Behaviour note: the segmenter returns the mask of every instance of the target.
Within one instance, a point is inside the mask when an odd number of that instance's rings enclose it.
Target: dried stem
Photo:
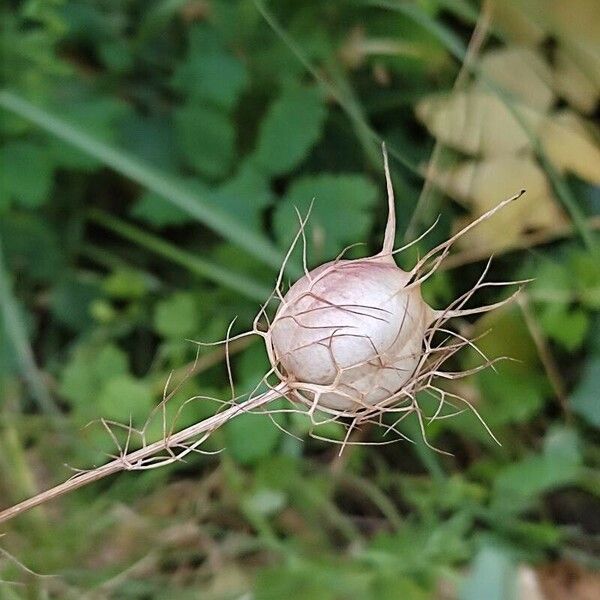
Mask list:
[[[124,470],[135,470],[143,467],[144,462],[163,451],[168,451],[174,448],[181,448],[183,443],[201,434],[209,434],[233,418],[266,404],[282,396],[285,391],[284,386],[280,385],[254,398],[250,398],[242,403],[234,405],[225,410],[168,437],[148,445],[138,450],[122,456],[100,467],[91,470],[78,473],[67,481],[5,510],[0,513],[0,524],[48,501],[54,499],[83,486]]]

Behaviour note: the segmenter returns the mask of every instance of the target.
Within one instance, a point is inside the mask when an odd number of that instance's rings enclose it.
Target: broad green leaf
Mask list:
[[[0,148],[0,213],[4,210],[14,201],[25,207],[36,208],[48,200],[49,195],[53,180],[53,165],[46,148],[40,145],[25,141],[14,141],[6,144]]]
[[[165,201],[163,197],[151,191],[146,191],[142,195],[135,203],[132,207],[130,213],[134,216],[147,223],[157,227],[182,225],[193,221],[194,219],[189,213],[174,205]],[[189,188],[197,193],[198,197],[205,198],[209,201],[211,200],[209,188],[196,179],[190,179],[185,182]]]
[[[80,128],[88,134],[98,140],[109,143],[116,142],[119,130],[116,124],[129,113],[127,105],[112,98],[101,98],[68,98],[57,108],[65,117],[69,123]],[[52,136],[49,142],[48,152],[55,162],[66,168],[88,171],[96,169],[102,164],[99,160],[74,148],[70,145]]]
[[[177,90],[186,94],[195,101],[204,101],[227,110],[231,109],[236,102],[247,81],[247,76],[244,64],[223,47],[216,31],[205,25],[197,25],[190,31],[189,48],[186,60],[179,65],[172,79],[172,84]]]
[[[91,309],[92,303],[101,297],[101,292],[96,281],[82,277],[75,278],[71,277],[62,280],[52,291],[51,302],[52,313],[56,319],[71,329],[76,330],[83,330],[93,324]]]
[[[236,417],[224,426],[227,451],[240,463],[246,465],[254,464],[263,458],[270,455],[276,447],[282,433],[272,422],[266,414],[259,414],[247,413]]]
[[[204,198],[198,198],[178,179],[165,172],[137,159],[133,156],[86,134],[81,128],[71,126],[63,119],[11,92],[0,91],[0,106],[14,114],[16,114],[82,151],[99,159],[106,165],[129,178],[154,191],[171,203],[185,210],[194,217],[246,250],[271,267],[279,268],[281,261],[280,252],[263,236],[257,234],[223,213],[209,206]],[[296,275],[300,272],[296,265],[290,265],[289,271]]]
[[[578,349],[582,344],[588,331],[590,323],[588,313],[581,309],[577,308],[569,309],[569,306],[565,304],[547,304],[541,312],[540,321],[545,333],[554,340],[562,345],[566,350],[571,351]]]
[[[215,204],[223,211],[229,213],[236,219],[257,230],[262,230],[263,212],[272,203],[272,193],[270,189],[269,182],[262,173],[258,172],[251,164],[245,163],[238,173],[208,195],[209,201]]]
[[[572,274],[573,283],[582,304],[587,308],[594,310],[600,310],[600,261],[597,256],[583,250],[578,251],[574,251],[570,254],[567,266],[570,270]]]
[[[65,266],[65,259],[58,236],[45,219],[32,214],[19,214],[9,213],[0,217],[0,237],[2,241],[7,269],[31,279],[35,282],[52,283],[62,274]]]
[[[103,284],[104,291],[110,296],[117,299],[126,300],[135,300],[143,297],[148,291],[148,282],[142,273],[129,268],[119,268],[109,275],[105,280]]]
[[[111,419],[124,424],[129,424],[130,418],[133,425],[141,426],[149,415],[154,405],[151,389],[149,385],[127,374],[115,375],[109,380],[99,393],[93,409],[99,418]]]
[[[479,552],[475,558],[469,575],[463,585],[459,596],[460,600],[513,600],[517,600],[517,573],[513,561],[506,551],[490,546],[485,546]]]
[[[130,211],[131,215],[149,224],[157,227],[161,227],[173,225],[181,225],[193,221],[193,218],[186,212],[175,206],[164,201],[162,197],[151,191],[147,191],[135,202]]]
[[[571,483],[576,480],[580,473],[581,455],[579,448],[579,442],[574,431],[562,428],[555,428],[550,430],[546,436],[543,453],[530,455],[517,462],[506,467],[497,474],[494,483],[494,494],[493,505],[496,510],[503,512],[519,512],[526,509],[536,500],[538,496],[552,489]]]
[[[583,375],[577,386],[571,395],[570,402],[572,409],[592,425],[600,429],[600,356],[594,356],[586,363]]]
[[[230,169],[234,153],[235,132],[231,121],[227,115],[219,109],[204,105],[197,102],[190,101],[185,105],[175,111],[175,126],[179,144],[186,160],[187,164],[201,174],[212,179],[222,178]]]
[[[155,309],[153,323],[155,331],[160,335],[166,338],[181,339],[197,334],[199,323],[199,310],[195,299],[192,294],[184,292],[174,294],[158,303]]]
[[[306,227],[306,232],[311,262],[321,262],[327,259],[332,259],[347,245],[366,240],[371,226],[373,216],[371,209],[377,199],[377,189],[371,181],[362,175],[352,174],[324,174],[313,176],[306,176],[296,180],[291,186],[282,202],[277,206],[274,221],[274,228],[279,243],[284,247],[289,245],[299,228],[299,222],[294,206],[305,216],[313,198],[314,203],[310,218]]]
[[[261,124],[257,145],[253,158],[260,167],[267,173],[274,175],[287,173],[297,166],[306,156],[312,147],[320,137],[326,115],[326,109],[322,93],[316,88],[297,87],[285,89],[270,107]]]
[[[87,416],[96,414],[94,406],[96,402],[97,396],[107,382],[113,377],[126,374],[128,370],[127,357],[125,353],[115,346],[110,344],[99,348],[95,346],[82,346],[77,349],[63,371],[60,389],[61,395],[68,399],[79,412]]]
[[[537,414],[543,406],[545,397],[548,392],[548,385],[545,377],[534,371],[530,371],[526,377],[522,372],[516,373],[510,370],[504,369],[500,366],[497,373],[491,369],[485,370],[478,375],[477,379],[481,389],[483,402],[479,409],[487,424],[492,428],[510,423],[525,423]],[[482,429],[481,435],[488,435]],[[472,415],[468,421],[472,423]]]
[[[180,162],[180,157],[177,147],[171,115],[170,111],[165,111],[155,115],[146,117],[137,113],[132,112],[119,119],[118,126],[120,145],[135,156],[165,171],[176,173]]]

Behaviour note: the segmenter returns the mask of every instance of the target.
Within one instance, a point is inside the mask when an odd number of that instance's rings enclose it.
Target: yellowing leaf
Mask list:
[[[492,7],[492,11],[494,23],[508,39],[519,44],[536,45],[544,39],[545,33],[543,28],[523,11],[518,0],[494,0]]]
[[[440,141],[449,146],[471,155],[482,154],[486,156],[496,156],[506,154],[513,154],[530,146],[529,138],[519,122],[502,101],[498,97],[474,89],[445,96],[435,96],[426,98],[419,103],[416,108],[417,115],[431,133]],[[515,109],[529,128],[535,128],[542,117],[536,110],[517,104]]]
[[[436,175],[436,179],[451,196],[469,206],[471,215],[457,221],[456,230],[461,228],[522,188],[528,192],[521,198],[478,226],[459,240],[458,244],[465,248],[485,248],[491,251],[507,247],[518,240],[523,233],[530,230],[542,229],[562,223],[565,218],[554,197],[545,174],[531,156],[516,156],[491,158],[481,161],[467,161]]]
[[[549,26],[552,32],[562,37],[579,40],[587,44],[591,44],[597,47],[600,43],[600,9],[597,0],[533,0],[527,0],[526,3],[536,7],[538,13]]]
[[[584,121],[569,110],[555,114],[544,121],[540,128],[540,140],[547,155],[558,169],[571,172],[583,179],[595,184],[600,184],[600,148],[587,128]]]
[[[582,113],[589,114],[594,111],[600,97],[600,64],[589,64],[581,54],[562,47],[557,50],[555,57],[554,84],[556,91],[568,101],[571,105]]]
[[[542,41],[545,36],[544,29],[535,21],[529,17],[525,11],[519,6],[519,2],[514,0],[494,0],[493,5],[493,22],[509,40],[513,41],[520,44],[535,45]]]
[[[553,79],[552,71],[540,52],[534,49],[516,46],[509,46],[487,52],[480,61],[480,67],[486,76],[523,101],[527,105],[545,111],[552,106],[555,96],[551,86]]]

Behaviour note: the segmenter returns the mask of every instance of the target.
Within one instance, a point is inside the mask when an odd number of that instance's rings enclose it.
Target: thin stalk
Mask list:
[[[117,172],[147,188],[201,222],[238,246],[243,248],[263,263],[278,269],[282,260],[282,254],[271,242],[261,235],[247,228],[240,222],[232,218],[191,191],[177,179],[123,151],[98,140],[42,107],[36,106],[12,91],[0,91],[0,106],[35,124],[54,136],[77,148],[86,154],[94,157]],[[290,264],[290,272],[295,276],[301,276],[300,270]]]
[[[364,115],[362,109],[355,99],[345,95],[312,64],[302,49],[277,20],[273,13],[267,8],[262,0],[254,0],[254,4],[266,22],[274,32],[298,59],[303,66],[325,91],[336,101],[352,122],[370,160],[374,160],[375,156],[367,144],[370,138],[375,146],[379,147],[384,140],[371,126]],[[422,172],[416,164],[393,146],[388,144],[388,153],[397,160],[408,170],[415,175],[422,178]]]
[[[241,274],[231,272],[207,260],[184,251],[154,235],[121,220],[103,211],[92,209],[89,213],[90,219],[102,226],[162,257],[183,267],[194,274],[235,291],[253,300],[258,300],[262,303],[271,292],[269,288]]]
[[[41,411],[56,419],[60,419],[60,411],[46,387],[36,363],[34,354],[27,338],[26,329],[18,309],[4,265],[2,242],[0,238],[0,316],[4,322],[4,328],[8,339],[11,343],[21,369],[23,376],[29,387],[31,394]]]
[[[120,457],[100,467],[87,471],[79,473],[70,479],[48,490],[0,512],[0,523],[5,522],[33,508],[79,488],[124,470],[136,470],[135,465],[161,452],[179,448],[186,442],[201,434],[209,434],[238,415],[243,414],[266,404],[280,397],[284,392],[284,386],[281,384],[274,389],[235,405],[202,421],[137,450]],[[173,463],[178,459],[173,458]]]

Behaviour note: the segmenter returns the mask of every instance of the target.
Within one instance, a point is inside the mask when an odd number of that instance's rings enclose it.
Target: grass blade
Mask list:
[[[46,387],[35,361],[34,355],[27,338],[26,329],[18,310],[16,301],[12,293],[10,282],[4,266],[2,244],[0,239],[0,316],[4,321],[4,327],[7,337],[11,344],[31,394],[41,411],[54,417],[60,417],[60,411]]]
[[[264,302],[271,292],[269,288],[241,274],[231,272],[218,265],[182,250],[154,235],[125,222],[105,212],[96,209],[89,212],[91,220],[136,244],[143,247],[160,256],[183,267],[194,274],[240,293],[250,299]]]
[[[264,264],[278,270],[283,259],[283,255],[270,241],[206,202],[189,190],[176,179],[165,173],[125,152],[100,141],[42,108],[35,105],[13,92],[4,90],[0,92],[0,106],[35,124],[56,137],[74,146],[88,155],[92,156],[116,171],[157,194],[246,251]],[[300,276],[301,271],[292,267],[294,276]]]

